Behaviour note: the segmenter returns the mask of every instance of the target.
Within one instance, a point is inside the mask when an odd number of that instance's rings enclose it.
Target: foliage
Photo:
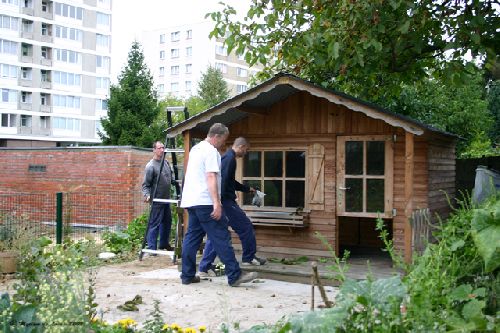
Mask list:
[[[221,11],[207,14],[216,24],[210,36],[224,38],[230,52],[235,49],[237,54],[245,54],[245,60],[251,65],[259,62],[265,66],[263,72],[259,74],[261,79],[282,71],[294,73],[325,86],[334,87],[363,98],[376,96],[381,91],[391,91],[391,96],[396,96],[401,83],[408,83],[428,76],[430,69],[433,75],[455,82],[471,62],[464,61],[469,53],[474,57],[484,57],[488,65],[492,64],[500,50],[500,38],[497,32],[498,9],[493,0],[472,2],[426,0],[417,2],[408,0],[374,1],[368,0],[354,1],[307,0],[303,1],[254,0],[243,21],[234,20],[236,10],[227,4]]]
[[[153,302],[153,309],[149,314],[148,318],[144,323],[144,330],[147,332],[157,332],[161,331],[164,325],[163,313],[160,309],[160,303],[156,298]]]
[[[477,249],[485,264],[485,269],[487,273],[492,272],[500,267],[500,200],[485,207],[473,210],[472,223],[472,236]]]
[[[35,235],[35,228],[25,216],[17,217],[10,214],[2,214],[0,217],[1,222],[0,225],[0,251],[5,251],[9,250],[18,251],[22,251],[29,247]]]
[[[227,87],[227,83],[223,80],[223,76],[221,71],[209,65],[205,73],[203,73],[200,81],[198,85],[198,94],[205,104],[207,108],[214,106],[224,101],[229,98],[229,91]]]
[[[109,230],[104,232],[102,236],[105,246],[112,252],[116,254],[134,252],[140,249],[144,238],[147,226],[149,213],[145,213],[140,216],[132,220],[128,225],[126,229],[122,231],[120,230],[113,231]]]
[[[491,130],[490,136],[494,143],[500,145],[500,80],[496,80],[490,84],[488,91],[488,108],[494,120],[494,125]]]
[[[104,132],[99,134],[104,144],[111,145],[133,145],[141,147],[150,147],[153,141],[161,137],[162,129],[154,123],[160,111],[156,93],[152,76],[144,61],[144,56],[140,44],[134,40],[128,55],[128,62],[126,66],[118,77],[119,83],[111,86],[108,104],[108,118],[101,119]]]

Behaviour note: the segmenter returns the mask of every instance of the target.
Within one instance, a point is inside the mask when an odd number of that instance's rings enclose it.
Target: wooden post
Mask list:
[[[183,174],[185,178],[186,173],[189,156],[189,152],[191,148],[191,141],[192,137],[190,131],[187,131],[183,133],[184,145],[184,159],[183,164],[184,172]],[[186,209],[184,209],[184,215],[183,222],[184,233],[188,232],[187,231],[188,223],[188,213]],[[184,185],[183,183],[182,186]]]
[[[407,263],[411,262],[412,252],[411,246],[412,232],[411,227],[409,220],[411,217],[413,209],[414,185],[414,134],[405,131],[405,178],[404,185],[405,207],[404,242],[404,256]]]
[[[317,262],[313,261],[311,264],[313,270],[313,274],[315,278],[316,282],[317,285],[326,308],[331,308],[333,304],[334,303],[328,300],[325,290],[321,283],[317,268]]]

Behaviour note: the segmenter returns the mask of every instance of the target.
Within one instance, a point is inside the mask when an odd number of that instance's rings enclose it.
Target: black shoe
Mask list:
[[[174,247],[170,246],[172,245],[168,245],[164,248],[159,248],[159,250],[174,251]]]
[[[199,276],[195,275],[192,279],[184,281],[185,280],[182,280],[182,284],[186,285],[194,283],[199,283],[201,280]]]

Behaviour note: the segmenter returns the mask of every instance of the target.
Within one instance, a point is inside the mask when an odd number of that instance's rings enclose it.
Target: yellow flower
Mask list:
[[[176,323],[172,323],[171,327],[173,331],[174,330],[177,331],[181,329],[181,327]]]
[[[206,326],[204,325],[200,326],[198,328],[201,333],[205,332],[206,330]]]
[[[162,328],[162,330],[168,330],[170,327],[170,325],[168,324],[164,324]]]
[[[184,329],[184,333],[197,333],[196,329],[192,328],[193,327],[189,327]]]
[[[130,318],[126,318],[118,321],[117,323],[124,328],[128,328],[128,327],[137,325],[137,322],[134,320]]]

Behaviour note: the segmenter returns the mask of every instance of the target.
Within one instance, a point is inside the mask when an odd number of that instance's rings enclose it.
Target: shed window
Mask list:
[[[249,151],[244,158],[242,174],[243,183],[260,190],[267,194],[264,198],[264,206],[271,207],[293,208],[304,207],[305,203],[306,155],[305,151]],[[243,205],[251,205],[252,201],[252,194],[243,194]]]

